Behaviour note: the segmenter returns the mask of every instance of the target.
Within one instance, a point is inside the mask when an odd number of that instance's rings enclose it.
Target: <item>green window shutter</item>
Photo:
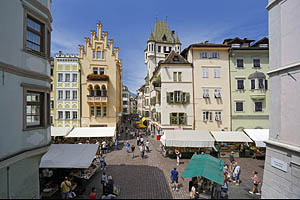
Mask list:
[[[180,92],[180,102],[183,103],[184,101],[184,93],[182,92]]]
[[[184,124],[187,125],[187,114],[185,112],[184,117]]]
[[[190,101],[190,94],[188,93],[186,93],[186,103],[188,103],[189,105]]]

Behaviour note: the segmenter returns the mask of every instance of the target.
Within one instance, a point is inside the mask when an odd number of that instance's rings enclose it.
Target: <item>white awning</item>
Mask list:
[[[80,138],[84,137],[89,138],[93,138],[110,137],[115,137],[115,133],[116,127],[88,127],[84,128],[74,128],[67,137],[68,138]]]
[[[244,132],[236,131],[211,131],[211,132],[213,136],[216,140],[218,142],[251,142],[249,143],[253,142]]]
[[[163,135],[160,140],[164,146],[171,147],[189,147],[193,148],[210,147],[214,148],[215,139],[214,141],[214,139],[207,130],[165,130]]]
[[[74,128],[70,127],[65,128],[63,127],[52,127],[51,125],[51,135],[52,137],[63,136],[63,137],[69,134],[69,132]]]
[[[99,147],[99,145],[95,144],[52,144],[49,149],[47,153],[42,157],[40,165],[40,168],[71,168],[84,169],[89,168],[96,154]]]
[[[266,145],[267,144],[263,143],[269,139],[269,129],[244,129],[244,131],[255,143],[257,148],[258,147],[266,147]]]

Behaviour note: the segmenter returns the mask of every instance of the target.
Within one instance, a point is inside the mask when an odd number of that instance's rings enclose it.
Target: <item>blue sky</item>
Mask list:
[[[78,44],[84,44],[84,37],[90,37],[90,30],[96,30],[96,22],[101,21],[103,25],[103,31],[107,31],[109,39],[114,39],[114,46],[120,48],[119,56],[123,62],[123,83],[129,87],[130,91],[135,92],[144,82],[144,78],[146,75],[146,67],[144,63],[144,50],[147,44],[147,40],[154,27],[156,19],[161,20],[166,20],[166,15],[170,29],[176,31],[182,44],[182,49],[186,48],[188,45],[205,41],[220,43],[226,38],[239,37],[257,40],[268,35],[268,13],[265,8],[267,4],[267,0],[188,0],[184,1],[180,0],[153,0],[149,1],[137,0],[111,0],[107,1],[101,0],[53,0],[52,9],[53,22],[52,43],[52,55],[60,50],[66,53],[78,53]]]

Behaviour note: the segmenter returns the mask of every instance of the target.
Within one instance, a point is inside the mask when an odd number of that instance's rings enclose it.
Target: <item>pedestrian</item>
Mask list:
[[[106,141],[103,141],[102,144],[102,148],[104,154],[106,151],[106,145],[107,145]]]
[[[234,158],[234,154],[233,150],[230,154],[229,159],[231,164],[232,163],[234,163],[232,162],[236,160]]]
[[[115,143],[115,150],[118,150],[118,140],[116,138]]]
[[[234,169],[233,175],[235,178],[234,184],[235,183],[237,184],[235,185],[240,185],[240,180],[241,168],[235,160],[234,164],[235,168]]]
[[[61,184],[60,189],[61,187],[62,199],[69,199],[71,195],[71,191],[72,187],[71,187],[72,185],[68,178],[69,177],[65,177],[65,179]]]
[[[178,183],[178,180],[179,174],[176,168],[174,168],[171,172],[171,180],[172,182],[171,183],[174,190],[175,192],[175,190],[178,191],[178,185],[179,187]]]
[[[255,171],[254,170],[253,175],[251,178],[253,182],[252,191],[249,191],[250,194],[254,194],[255,193],[257,195],[261,195],[261,187],[260,189],[261,185],[261,182],[258,177],[258,173]],[[257,193],[254,192],[257,190]]]
[[[140,139],[140,143],[142,143],[143,145],[144,141],[144,139],[141,135]]]
[[[140,144],[140,137],[138,135],[136,139],[137,141],[137,146],[141,145]]]
[[[150,143],[147,139],[146,146],[146,150],[149,154],[150,150]]]
[[[100,164],[102,171],[104,167],[103,168],[105,160],[103,154],[101,154],[100,157]]]
[[[177,149],[176,151],[177,161],[177,166],[181,165],[180,164],[181,152],[180,153]]]
[[[96,189],[97,188],[93,187],[91,192],[89,196],[89,199],[97,199],[97,196]]]
[[[105,172],[104,171],[101,177],[101,183],[103,187],[103,195],[106,194],[108,181],[108,178]]]
[[[197,191],[194,199],[200,199],[200,195],[198,191]]]
[[[129,153],[130,145],[128,141],[127,140],[126,147],[126,152]]]
[[[190,199],[195,199],[196,195],[196,189],[195,185],[192,185],[190,192]],[[192,181],[191,180],[191,182],[192,182]]]
[[[134,159],[134,156],[135,146],[133,145],[131,145],[131,151],[133,155],[132,159],[133,157]]]
[[[143,158],[143,148],[141,144],[139,147],[139,149],[141,154],[141,158]]]

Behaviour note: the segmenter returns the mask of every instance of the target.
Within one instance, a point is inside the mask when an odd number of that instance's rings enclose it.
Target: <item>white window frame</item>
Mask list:
[[[78,118],[78,112],[77,111],[73,111],[72,114],[72,119],[77,120]],[[75,119],[74,115],[75,116],[77,117]],[[77,114],[75,114],[75,113],[76,113]]]
[[[245,90],[246,89],[245,86],[245,79],[236,79],[236,90]],[[243,81],[243,89],[239,89],[238,86],[238,81],[241,80]]]
[[[64,115],[63,111],[58,111],[57,116],[58,116],[58,120],[64,119]],[[61,118],[60,116],[61,113]]]
[[[71,94],[70,90],[66,90],[65,93],[65,99],[67,100],[71,100]],[[68,93],[69,95],[70,96],[67,95]]]
[[[66,120],[70,120],[71,118],[71,112],[69,111],[65,111],[65,118]]]
[[[203,59],[208,58],[208,53],[206,52],[200,52],[200,58]]]
[[[214,94],[215,98],[221,98],[222,97],[221,94],[221,89],[220,88],[216,88],[214,91]]]
[[[58,100],[63,100],[64,96],[63,94],[63,90],[58,90]],[[61,95],[60,96],[60,94],[61,94]]]
[[[77,82],[78,80],[78,75],[76,74],[72,74],[72,82]],[[76,77],[76,79],[74,81],[74,77]]]
[[[238,57],[240,58],[236,58],[236,68],[240,69],[244,68],[244,63],[245,65],[244,60],[244,58]],[[243,62],[243,66],[242,67],[238,67],[238,60],[242,60]]]
[[[72,90],[72,98],[73,100],[77,100],[78,98],[78,93],[75,89],[73,92]],[[73,97],[75,96],[76,98]],[[75,93],[76,95],[74,95]]]
[[[222,112],[220,111],[216,111],[215,114],[215,121],[222,121]]]
[[[259,113],[263,112],[263,104],[264,106],[263,101],[255,101],[254,104],[254,112],[258,112]],[[256,111],[256,105],[255,104],[258,103],[262,103],[262,110],[260,111]]]
[[[203,98],[210,98],[209,89],[210,88],[203,88]]]
[[[202,68],[202,78],[209,78],[209,68]]]
[[[235,101],[235,112],[244,112],[244,101]],[[243,109],[242,111],[237,111],[237,103],[242,103]]]
[[[63,73],[58,73],[58,82],[63,82]]]
[[[259,57],[253,57],[252,59],[253,67],[254,69],[261,68],[261,58]],[[259,60],[259,67],[255,67],[254,64],[254,60]]]
[[[221,69],[219,68],[214,68],[214,78],[221,78],[220,72],[221,74]]]
[[[219,52],[212,52],[211,54],[211,58],[216,58],[216,59],[220,58],[220,56]],[[215,55],[216,55],[216,56],[215,57]]]

